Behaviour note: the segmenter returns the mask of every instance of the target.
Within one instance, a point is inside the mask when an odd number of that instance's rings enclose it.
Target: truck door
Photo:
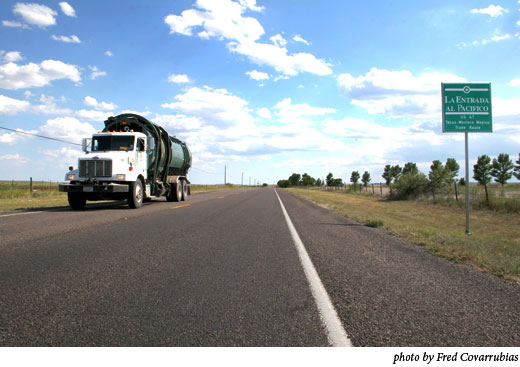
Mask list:
[[[136,160],[136,164],[138,172],[141,173],[146,177],[147,164],[147,155],[145,149],[145,139],[143,138],[139,138],[137,139]]]

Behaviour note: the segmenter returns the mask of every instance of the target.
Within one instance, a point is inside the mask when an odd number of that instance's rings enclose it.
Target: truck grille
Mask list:
[[[112,177],[112,160],[80,160],[79,165],[79,177]]]

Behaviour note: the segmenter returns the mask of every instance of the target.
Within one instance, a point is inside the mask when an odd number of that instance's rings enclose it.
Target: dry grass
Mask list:
[[[381,227],[388,233],[398,236],[404,240],[427,248],[430,252],[457,262],[468,263],[481,270],[512,279],[520,280],[520,215],[498,213],[487,210],[473,210],[471,214],[471,236],[465,235],[465,212],[463,208],[438,205],[426,202],[404,201],[390,201],[375,197],[363,195],[300,189],[287,189],[287,191],[327,207],[345,216],[362,223],[384,223]]]

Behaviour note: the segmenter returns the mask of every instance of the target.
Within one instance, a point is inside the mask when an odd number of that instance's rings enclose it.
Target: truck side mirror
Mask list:
[[[155,139],[152,137],[148,137],[147,152],[153,152],[155,149]]]
[[[82,141],[82,151],[85,151],[83,152],[88,153],[89,150],[88,149],[91,144],[92,139],[90,138],[83,138]]]

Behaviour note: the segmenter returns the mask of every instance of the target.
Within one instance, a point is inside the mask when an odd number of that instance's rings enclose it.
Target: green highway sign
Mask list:
[[[491,83],[441,83],[442,97],[442,106],[443,132],[492,132]]]

